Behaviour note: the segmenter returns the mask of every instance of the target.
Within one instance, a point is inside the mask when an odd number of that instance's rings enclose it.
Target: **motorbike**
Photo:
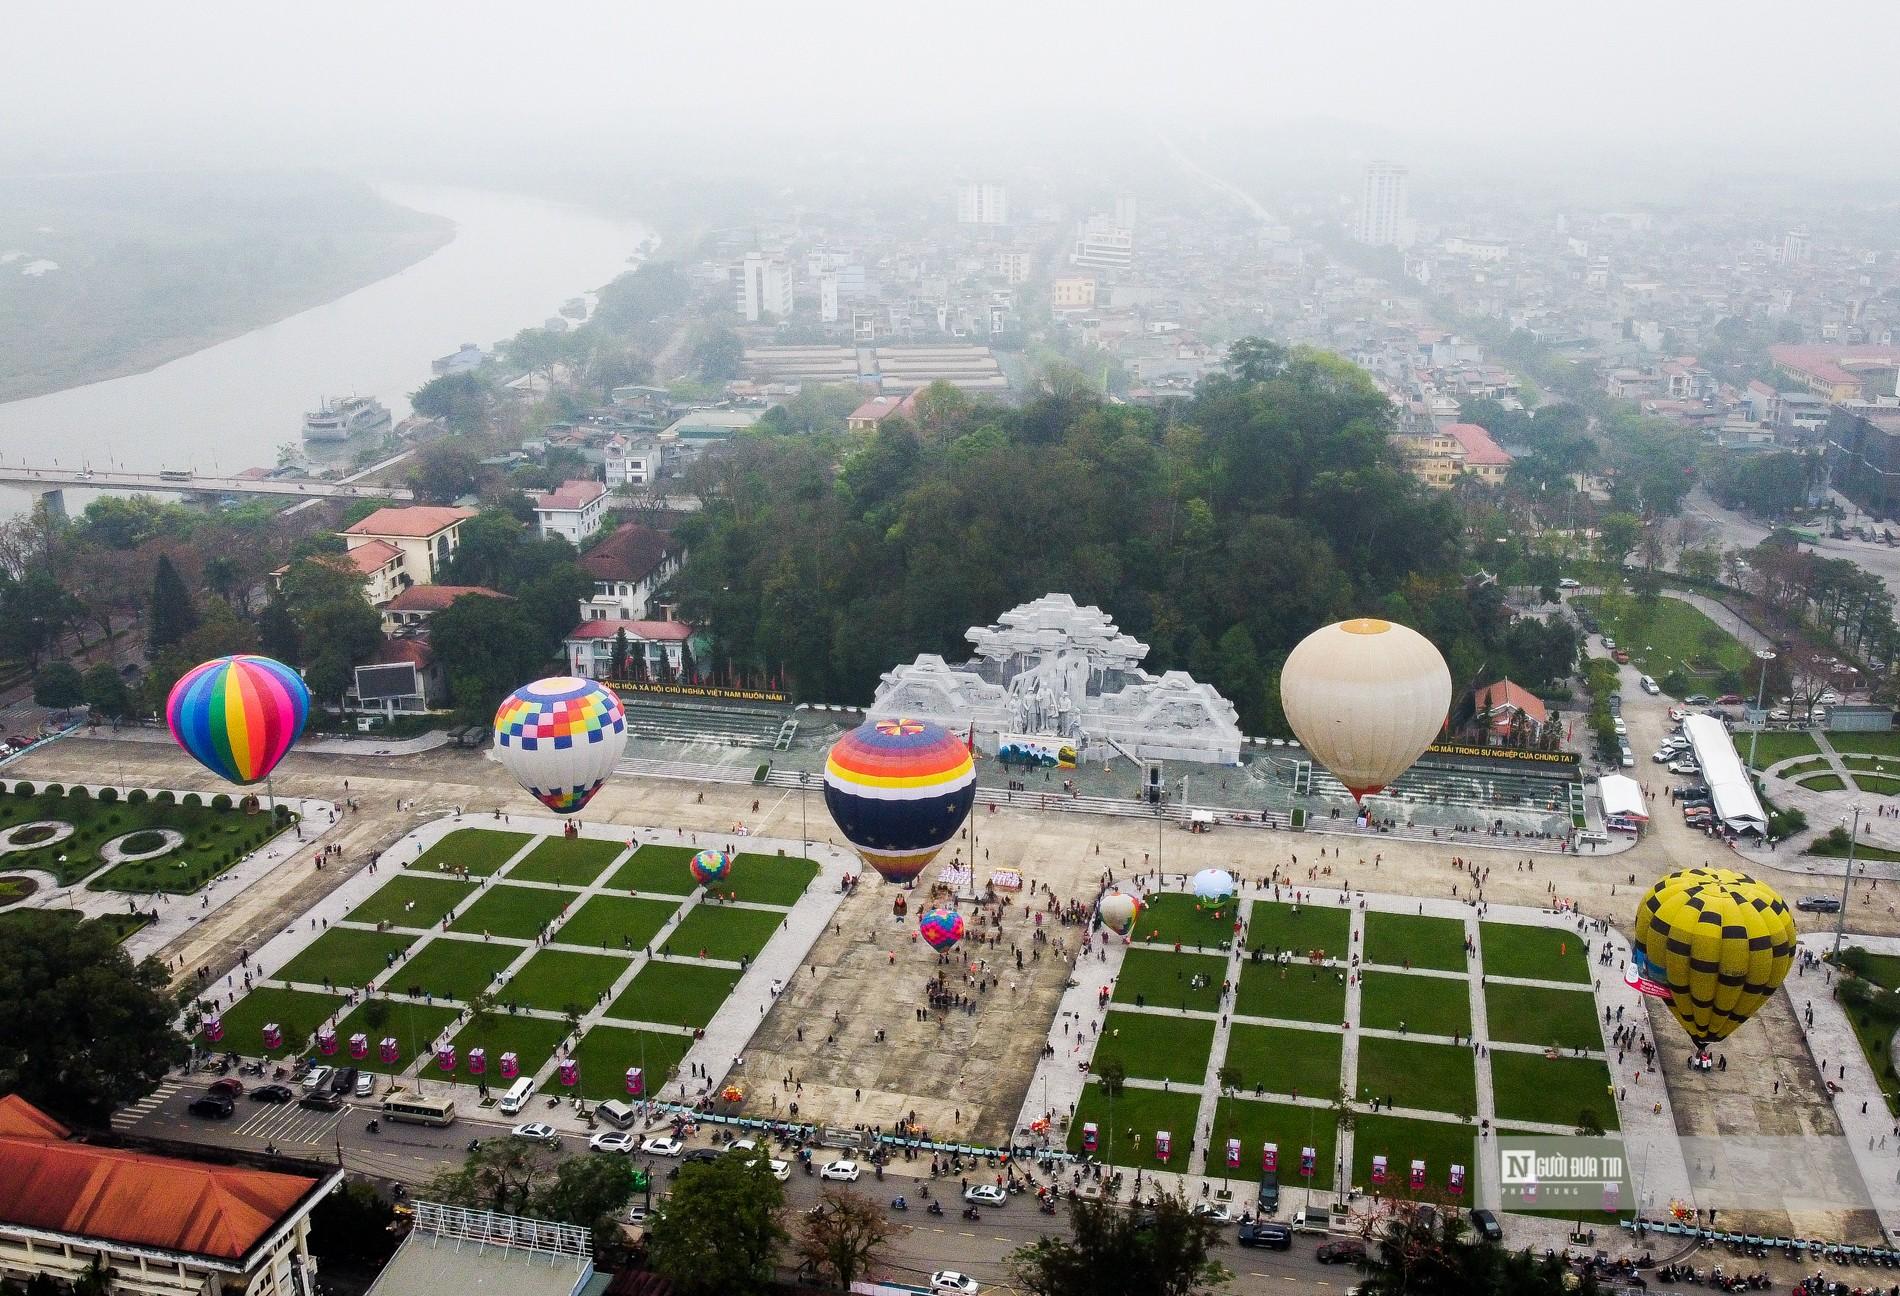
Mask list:
[[[478,1150],[480,1146],[480,1142],[479,1138],[471,1138],[466,1146],[468,1152],[473,1153]]]
[[[366,1125],[366,1132],[373,1134],[378,1133],[380,1128],[380,1123],[378,1118],[371,1118]]]
[[[891,1200],[890,1206],[892,1210],[901,1212],[909,1210],[907,1201],[905,1197],[901,1195]]]
[[[1057,1209],[1055,1205],[1052,1201],[1045,1199],[1038,1205],[1039,1212],[1045,1215],[1053,1215],[1057,1214]]]
[[[941,1216],[944,1212],[940,1201],[932,1200],[926,1209],[929,1214],[936,1216]]]
[[[962,1212],[962,1218],[971,1221],[980,1221],[981,1217],[980,1212],[974,1206],[966,1206]]]

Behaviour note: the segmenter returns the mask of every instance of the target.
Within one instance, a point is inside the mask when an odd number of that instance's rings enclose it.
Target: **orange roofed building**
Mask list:
[[[1506,678],[1477,688],[1474,700],[1474,712],[1491,735],[1501,738],[1510,735],[1517,715],[1522,714],[1532,725],[1543,725],[1547,718],[1547,709],[1541,700],[1521,686]]]
[[[111,1291],[145,1296],[305,1296],[315,1289],[315,1264],[308,1247],[309,1212],[342,1181],[342,1170],[277,1161],[269,1168],[195,1160],[160,1152],[76,1142],[69,1131],[17,1095],[0,1096],[0,1277],[23,1282],[39,1274],[70,1284],[97,1262],[107,1271]]]

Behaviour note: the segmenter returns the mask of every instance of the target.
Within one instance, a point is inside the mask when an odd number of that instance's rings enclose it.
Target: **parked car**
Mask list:
[[[550,1125],[538,1122],[516,1124],[509,1130],[512,1137],[554,1145],[558,1144],[558,1132]]]
[[[1709,705],[1712,701],[1710,696],[1702,694],[1694,694],[1684,700],[1690,706],[1699,707]]]
[[[1743,703],[1743,699],[1741,695],[1734,693],[1725,693],[1718,698],[1718,703],[1722,705],[1738,705]]]
[[[1652,695],[1659,695],[1661,691],[1659,686],[1652,676],[1645,674],[1640,677],[1639,683],[1645,693]]]
[[[956,1293],[960,1296],[973,1296],[980,1291],[980,1285],[976,1279],[952,1270],[939,1270],[930,1274],[930,1291],[937,1293]]]
[[[790,1163],[776,1159],[770,1159],[769,1164],[770,1172],[774,1178],[782,1183],[790,1180]]]
[[[1566,590],[1576,590],[1582,587],[1580,582],[1572,578],[1564,577],[1558,581],[1558,588]]]
[[[1276,1212],[1279,1204],[1280,1193],[1276,1171],[1265,1171],[1260,1177],[1257,1193],[1257,1205],[1260,1213],[1270,1215]]]
[[[188,1110],[191,1115],[211,1119],[229,1119],[233,1112],[234,1105],[229,1095],[220,1093],[207,1093],[191,1101]]]
[[[1618,664],[1629,664],[1631,660],[1631,655],[1625,650],[1620,648],[1615,650],[1611,653],[1612,660]]]
[[[329,1082],[334,1072],[332,1067],[320,1064],[313,1067],[300,1078],[300,1086],[306,1090],[316,1090],[324,1088]]]
[[[829,1162],[820,1169],[819,1174],[820,1179],[843,1182],[856,1182],[862,1172],[858,1162],[846,1159]]]
[[[1234,1222],[1234,1216],[1224,1204],[1203,1201],[1194,1204],[1191,1213],[1196,1216],[1212,1220],[1222,1225]]]
[[[291,1102],[295,1096],[292,1090],[282,1084],[269,1084],[252,1089],[248,1095],[250,1101],[271,1104],[281,1104]]]
[[[975,1205],[985,1205],[993,1207],[1001,1207],[1007,1203],[1007,1194],[1003,1189],[993,1184],[975,1184],[964,1191],[963,1197],[966,1202]]]
[[[1630,768],[1636,766],[1636,761],[1632,751],[1628,747],[1624,747],[1621,752],[1620,761],[1621,768]]]
[[[303,1109],[329,1112],[341,1110],[344,1105],[343,1096],[325,1089],[317,1089],[307,1093],[297,1104]]]
[[[209,1087],[209,1092],[223,1094],[234,1099],[244,1093],[244,1086],[242,1081],[235,1077],[226,1076],[214,1081]]]
[[[1617,647],[1617,642],[1612,636],[1604,635],[1602,638],[1602,645],[1607,650],[1615,650]]]
[[[1834,897],[1810,895],[1797,898],[1796,909],[1807,912],[1826,913],[1838,912],[1841,907],[1840,901]]]
[[[1485,1241],[1498,1242],[1502,1240],[1502,1230],[1494,1213],[1488,1210],[1473,1208],[1470,1213],[1470,1219],[1474,1228]]]
[[[1292,1243],[1292,1230],[1284,1225],[1268,1222],[1242,1222],[1238,1232],[1237,1241],[1239,1246],[1281,1250],[1289,1250]]]
[[[593,1135],[589,1141],[589,1150],[599,1152],[629,1154],[637,1145],[637,1136],[629,1131],[617,1130],[608,1130]]]
[[[687,1152],[682,1159],[684,1163],[711,1163],[720,1159],[721,1152],[715,1149],[707,1148],[699,1148]]]
[[[675,1157],[680,1156],[685,1147],[680,1140],[667,1136],[652,1136],[640,1143],[640,1151],[645,1154],[654,1156]]]
[[[1326,1264],[1342,1263],[1355,1264],[1364,1259],[1367,1255],[1365,1244],[1357,1239],[1338,1239],[1321,1244],[1316,1250],[1315,1257],[1319,1263]]]
[[[1669,772],[1680,775],[1687,775],[1699,772],[1699,768],[1692,759],[1678,759],[1668,766]]]
[[[1686,718],[1690,714],[1685,708],[1678,706],[1671,706],[1668,710],[1668,716],[1671,721],[1679,723]]]
[[[367,1071],[363,1071],[358,1074],[354,1086],[354,1096],[358,1098],[368,1098],[373,1096],[377,1080],[376,1073]]]
[[[338,1069],[330,1083],[331,1092],[341,1095],[354,1092],[358,1074],[357,1069],[352,1066]]]

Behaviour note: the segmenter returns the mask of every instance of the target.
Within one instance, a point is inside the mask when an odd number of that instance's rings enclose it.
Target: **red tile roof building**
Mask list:
[[[578,563],[594,581],[594,594],[582,603],[580,616],[584,620],[615,616],[637,620],[651,617],[653,596],[682,565],[686,551],[671,535],[636,522],[624,523],[581,556]]]
[[[565,647],[572,673],[586,678],[605,679],[612,678],[612,654],[620,633],[625,632],[629,648],[629,659],[636,675],[644,667],[644,678],[662,678],[670,673],[675,675],[689,666],[688,645],[695,628],[683,622],[642,620],[618,617],[603,617],[581,621],[565,638]]]
[[[240,1290],[252,1296],[299,1296],[313,1287],[315,1265],[307,1246],[309,1210],[342,1181],[341,1171],[298,1166],[299,1171],[196,1160],[166,1153],[74,1142],[67,1130],[15,1094],[0,1098],[0,1275],[22,1281],[40,1273],[69,1283],[97,1261],[108,1269],[114,1290],[201,1296],[207,1290]]]
[[[1510,734],[1516,715],[1523,714],[1532,723],[1540,725],[1546,720],[1547,710],[1541,700],[1524,688],[1506,678],[1477,689],[1475,696],[1475,712],[1481,720],[1486,720],[1488,730],[1499,737]]]

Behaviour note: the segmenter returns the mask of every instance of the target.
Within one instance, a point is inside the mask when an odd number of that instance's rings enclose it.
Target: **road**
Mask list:
[[[180,480],[158,472],[138,472],[49,466],[26,467],[0,466],[0,483],[23,486],[36,490],[64,488],[145,492],[283,496],[319,499],[389,498],[408,501],[414,494],[407,488],[353,485],[338,482],[195,475]]]
[[[1711,526],[1720,547],[1746,550],[1760,544],[1770,533],[1768,528],[1715,502],[1702,489],[1696,489],[1685,500],[1685,510]],[[1879,543],[1849,539],[1824,539],[1817,542],[1802,542],[1804,547],[1825,558],[1850,560],[1879,577],[1891,591],[1900,594],[1900,549]],[[1863,513],[1858,520],[1865,524],[1866,518]]]
[[[506,1135],[508,1121],[464,1114],[448,1129],[383,1123],[377,1135],[366,1131],[371,1106],[352,1102],[339,1112],[306,1111],[295,1105],[264,1105],[242,1100],[228,1123],[192,1117],[186,1110],[210,1076],[184,1081],[174,1075],[149,1096],[113,1117],[114,1128],[142,1136],[261,1151],[268,1142],[284,1155],[340,1163],[352,1171],[418,1188],[440,1170],[463,1160],[470,1139]],[[942,1218],[929,1215],[919,1189],[924,1181],[901,1172],[901,1164],[881,1184],[866,1174],[857,1187],[869,1197],[887,1202],[901,1192],[913,1207],[900,1217],[901,1231],[891,1247],[890,1266],[897,1281],[921,1281],[937,1268],[955,1268],[983,1281],[985,1292],[1011,1292],[1004,1258],[1062,1221],[1040,1215],[1025,1198],[1015,1198],[1004,1210],[984,1209],[979,1222],[961,1220],[955,1180],[945,1180],[932,1194],[950,1189]],[[1288,1253],[1229,1247],[1220,1259],[1237,1274],[1228,1290],[1243,1293],[1324,1293],[1339,1296],[1356,1281],[1354,1271],[1318,1264],[1313,1255],[1320,1238],[1301,1238]],[[817,1203],[822,1184],[816,1175],[794,1174],[786,1186],[787,1206],[795,1214]],[[668,1159],[642,1157],[663,1191]],[[584,1138],[563,1136],[562,1151],[587,1155]],[[465,1086],[431,1085],[430,1090],[473,1094]]]

